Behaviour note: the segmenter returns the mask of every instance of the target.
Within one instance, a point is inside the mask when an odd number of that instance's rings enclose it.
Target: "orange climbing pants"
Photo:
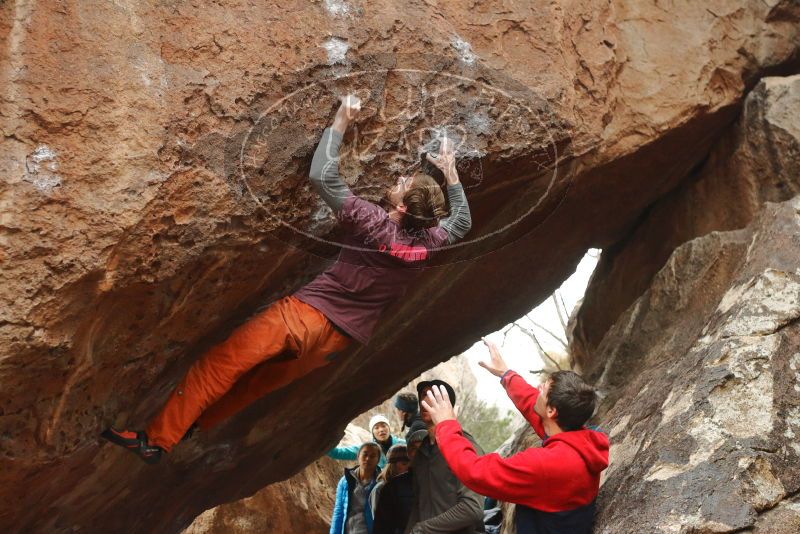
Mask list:
[[[337,331],[323,313],[290,295],[281,299],[240,326],[223,342],[213,347],[194,363],[172,393],[165,405],[146,430],[150,444],[159,446],[168,452],[178,443],[191,425],[196,421],[201,429],[208,429],[239,411],[263,395],[289,384],[300,377],[330,362],[330,356],[346,348],[353,339]],[[290,358],[277,361],[267,361],[285,353]]]

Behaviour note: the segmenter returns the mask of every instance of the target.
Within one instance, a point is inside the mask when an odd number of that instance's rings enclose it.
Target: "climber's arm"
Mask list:
[[[344,133],[360,107],[358,99],[352,96],[348,96],[343,99],[332,125],[325,129],[313,157],[309,177],[312,185],[325,202],[336,212],[340,211],[345,199],[353,194],[341,178],[338,171],[339,151]]]
[[[447,193],[450,206],[450,216],[443,218],[438,225],[442,227],[447,231],[449,244],[452,244],[463,238],[467,234],[471,228],[471,216],[469,207],[463,187],[458,181],[454,184],[448,184],[447,189]]]
[[[455,153],[452,140],[444,136],[441,141],[438,157],[428,153],[426,159],[442,171],[447,183],[447,193],[450,206],[450,215],[439,222],[439,226],[445,229],[448,235],[450,245],[463,238],[471,228],[471,214],[465,193],[459,178],[455,163]]]

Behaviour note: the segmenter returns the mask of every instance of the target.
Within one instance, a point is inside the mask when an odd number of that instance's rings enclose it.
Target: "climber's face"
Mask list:
[[[365,446],[359,451],[358,460],[359,467],[363,473],[373,473],[375,470],[378,464],[380,456],[380,449],[376,446]]]
[[[387,189],[386,198],[392,206],[397,207],[403,206],[403,199],[405,195],[413,186],[414,176],[408,175],[404,175],[397,178],[396,184]]]
[[[389,426],[385,423],[381,422],[374,425],[372,432],[373,436],[377,441],[382,442],[387,441],[390,435],[390,430]]]

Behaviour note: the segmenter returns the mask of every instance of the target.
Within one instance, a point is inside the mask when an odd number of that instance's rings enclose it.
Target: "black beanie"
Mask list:
[[[456,395],[454,389],[447,383],[441,380],[436,379],[436,380],[427,381],[423,381],[417,384],[416,386],[418,398],[423,399],[423,391],[434,386],[441,386],[445,388],[448,394],[452,406],[454,406],[456,402]]]

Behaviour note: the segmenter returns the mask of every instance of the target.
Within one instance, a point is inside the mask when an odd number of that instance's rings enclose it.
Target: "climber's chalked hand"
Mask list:
[[[349,94],[339,98],[340,104],[332,125],[332,129],[342,134],[344,134],[348,126],[355,118],[361,107],[361,101],[355,94]]]
[[[361,109],[361,101],[356,95],[352,94],[348,94],[339,98],[340,102],[341,102],[339,110],[345,113],[348,119],[350,120],[354,119],[356,115]]]
[[[454,184],[458,182],[458,175],[456,169],[455,154],[453,141],[445,135],[441,138],[439,154],[435,156],[429,153],[426,156],[427,160],[436,167],[443,173],[449,184]]]

